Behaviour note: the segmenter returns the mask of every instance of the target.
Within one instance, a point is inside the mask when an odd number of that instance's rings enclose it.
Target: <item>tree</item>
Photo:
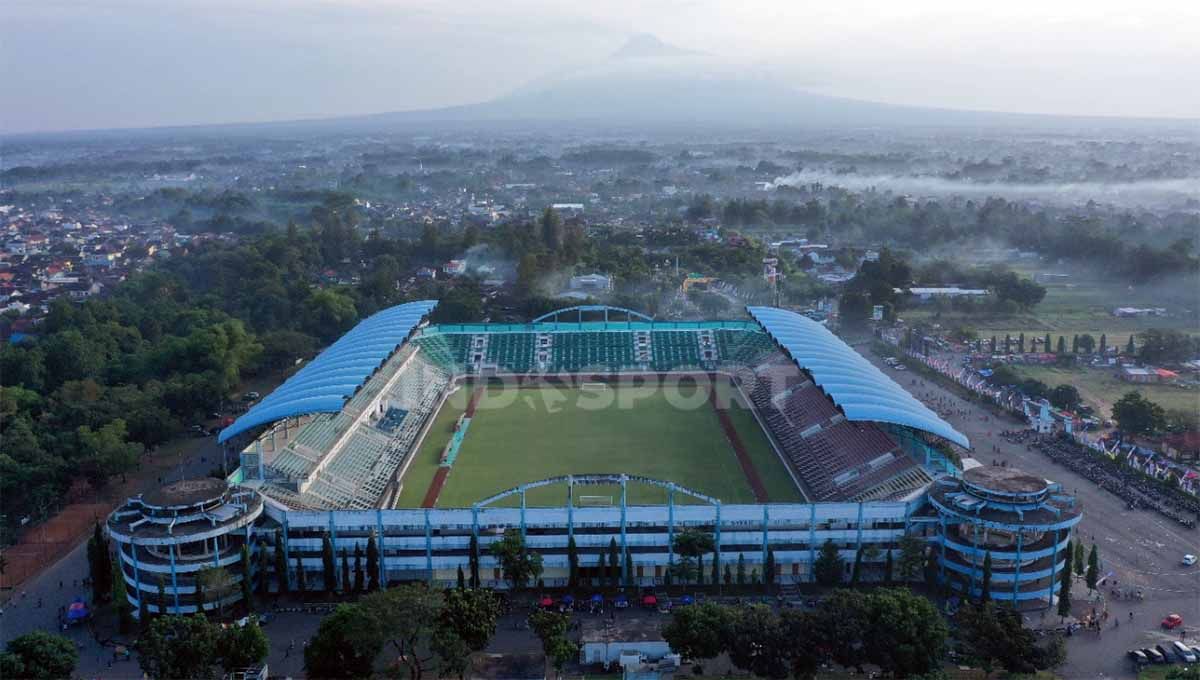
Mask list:
[[[532,580],[537,579],[543,571],[541,555],[528,550],[525,545],[524,539],[519,531],[514,529],[508,529],[501,540],[493,542],[489,547],[492,554],[500,563],[505,576],[510,582],[514,590],[521,590]]]
[[[729,619],[727,647],[730,661],[739,668],[748,671],[756,677],[775,678],[787,678],[791,669],[791,658],[795,652],[796,641],[790,638],[788,628],[783,625],[780,617],[764,604],[756,604],[738,609]]]
[[[458,590],[462,590],[466,589],[466,579],[461,564],[457,566],[456,573],[456,587]]]
[[[242,577],[240,585],[242,599],[248,609],[253,610],[254,606],[253,595],[253,566],[251,560],[248,544],[243,544],[240,549],[240,561],[242,572]]]
[[[733,584],[733,576],[732,571],[729,565],[725,563],[723,570],[723,583],[725,586],[729,586]]]
[[[616,587],[620,585],[619,573],[622,565],[620,560],[618,547],[615,538],[610,538],[610,542],[608,548],[608,584],[612,587]]]
[[[608,573],[606,553],[605,551],[599,551],[596,572],[598,576],[601,587],[607,585],[607,573]]]
[[[296,563],[296,570],[297,592],[301,597],[305,596],[307,592],[307,578],[301,558],[298,553],[295,559]]]
[[[737,585],[742,586],[746,584],[746,577],[747,579],[746,568],[744,553],[739,553],[736,569],[736,581]]]
[[[892,550],[889,548],[886,552],[884,576],[884,583],[889,586],[893,584],[894,576],[894,567]]]
[[[1074,556],[1074,571],[1077,576],[1082,577],[1085,573],[1085,550],[1083,546],[1082,539],[1075,541],[1073,554]],[[1069,549],[1067,554],[1070,554]]]
[[[236,670],[258,665],[269,655],[269,640],[259,625],[256,617],[252,617],[245,625],[229,626],[221,631],[215,643],[215,655],[218,663],[227,674]]]
[[[1066,354],[1066,341],[1065,336],[1059,335],[1056,351],[1056,354]]]
[[[1138,391],[1130,391],[1121,397],[1112,407],[1112,416],[1122,431],[1131,434],[1152,434],[1160,430],[1165,426],[1166,418],[1164,409],[1157,404],[1145,398]]]
[[[731,622],[731,615],[727,608],[712,602],[706,602],[676,608],[672,610],[671,620],[661,629],[662,638],[669,643],[672,650],[686,658],[695,659],[708,659],[716,657],[725,651]]]
[[[167,614],[169,609],[165,586],[165,581],[163,576],[159,575],[157,579],[157,599],[156,603],[159,616]]]
[[[768,547],[764,567],[764,583],[767,588],[767,593],[771,592],[777,579],[777,567],[774,553],[772,548]]]
[[[385,635],[376,621],[359,605],[342,604],[322,620],[316,633],[304,650],[305,670],[309,677],[324,678],[363,678],[372,676],[374,662],[385,642]]]
[[[427,650],[436,625],[442,615],[444,604],[443,594],[423,584],[407,584],[368,595],[360,601],[359,605],[371,620],[376,628],[397,653],[399,662],[406,666],[412,679],[420,678],[432,656],[422,656],[423,652]]]
[[[351,575],[347,551],[343,545],[341,552],[341,591],[346,594],[351,588]]]
[[[1071,614],[1071,570],[1066,564],[1060,573],[1060,580],[1058,598],[1058,613],[1060,617],[1064,618]]]
[[[687,528],[675,534],[672,544],[672,551],[681,557],[677,564],[676,575],[685,583],[689,582],[694,576],[698,582],[703,582],[703,568],[702,563],[703,555],[715,550],[715,542],[712,535],[692,528]]]
[[[115,569],[112,576],[112,583],[113,603],[118,616],[119,631],[126,634],[132,630],[133,624],[132,605],[129,601],[125,581],[123,569]],[[139,591],[139,600],[142,597]]]
[[[865,598],[867,628],[860,634],[865,657],[871,662],[888,670],[896,677],[909,677],[925,674],[940,666],[945,641],[949,633],[947,625],[930,600],[903,588],[890,588],[873,591]]]
[[[354,552],[354,567],[353,592],[356,594],[362,593],[365,586],[363,566],[362,561],[363,555],[360,543],[356,542]],[[459,569],[460,583],[462,579],[461,576],[461,565]]]
[[[219,625],[209,622],[203,615],[183,616],[169,615],[155,619],[148,632],[138,640],[138,658],[141,669],[152,678],[166,680],[178,678],[209,678],[213,676],[213,666],[216,662],[217,639],[220,634]]]
[[[366,554],[368,580],[367,587],[368,592],[374,592],[378,591],[380,586],[379,567],[380,563],[379,561],[380,557],[375,534],[373,530],[368,536],[368,540]]]
[[[625,554],[623,573],[623,581],[625,585],[631,585],[634,581],[634,575],[635,573],[632,558],[632,553],[627,550]]]
[[[541,640],[545,657],[560,674],[565,663],[576,656],[578,652],[578,646],[569,640],[567,633],[571,619],[566,615],[540,609],[534,611],[529,618],[530,627]]]
[[[1133,335],[1131,334],[1128,339],[1125,352],[1127,355],[1131,356],[1135,355],[1136,349],[1135,341]]]
[[[323,582],[325,591],[327,595],[331,595],[336,589],[337,585],[336,562],[331,538],[328,534],[324,534],[322,540],[322,554]]]
[[[4,653],[0,655],[0,677],[11,678],[28,678],[32,680],[55,680],[72,677],[79,656],[74,643],[69,638],[39,630],[36,630],[15,638],[8,642]]]
[[[91,582],[94,603],[99,603],[107,600],[110,595],[113,582],[113,567],[110,555],[108,542],[99,523],[95,523],[93,535],[88,544],[87,553],[89,565],[89,575]]]
[[[577,546],[573,535],[568,538],[567,550],[568,572],[568,587],[572,589],[578,587],[579,565],[579,559]]]
[[[479,572],[480,563],[479,562],[479,548],[477,536],[471,534],[469,541],[468,550],[470,586],[473,589],[479,588],[481,584]]]
[[[863,552],[861,545],[855,554],[855,559],[853,563],[850,583],[850,587],[854,587],[858,585],[860,578],[860,573],[862,568]]]
[[[1052,345],[1051,334],[1046,332],[1043,342],[1043,353],[1050,353]]]
[[[261,542],[257,546],[258,550],[257,571],[258,580],[256,585],[259,596],[265,599],[269,593],[270,576],[269,575],[269,561],[266,544]]]
[[[991,584],[993,573],[993,564],[990,549],[985,554],[982,570],[981,601],[985,603],[990,601],[991,597]]]
[[[1048,398],[1052,405],[1060,409],[1069,410],[1073,410],[1077,409],[1081,401],[1081,397],[1078,391],[1074,386],[1068,384],[1064,384],[1055,387],[1049,393]]]
[[[1098,548],[1093,544],[1088,556],[1088,562],[1085,579],[1089,590],[1096,590],[1099,577]]]
[[[711,568],[709,581],[711,585],[715,585],[719,586],[721,584],[720,575],[720,553],[714,553],[711,563]]]
[[[444,604],[432,637],[432,648],[440,660],[439,670],[455,672],[461,678],[465,674],[469,654],[483,650],[494,635],[500,611],[499,602],[491,591],[476,589],[468,590],[461,588],[446,592]]]
[[[219,613],[223,615],[225,602],[234,589],[234,579],[225,568],[208,566],[201,569],[196,573],[197,598],[202,610],[207,602],[207,594],[211,593]]]
[[[818,583],[825,586],[835,586],[841,583],[843,574],[843,565],[838,548],[831,539],[827,539],[822,546],[819,555],[815,561],[813,569],[815,578]]]
[[[919,537],[907,533],[899,542],[900,553],[897,565],[897,571],[900,580],[906,582],[911,581],[919,574],[925,563],[926,545]]]
[[[1106,334],[1102,333],[1100,337],[1098,349],[1098,353],[1103,356],[1107,353],[1107,341]]]
[[[1025,336],[1023,332],[1020,332],[1018,338],[1017,343],[1018,349],[1018,353],[1025,354]]]
[[[290,588],[286,559],[286,555],[284,551],[283,539],[281,530],[276,530],[274,536],[274,568],[278,591],[279,594],[289,594]]]
[[[1039,646],[1032,630],[1023,625],[1019,613],[1011,609],[999,607],[990,602],[977,606],[967,603],[956,614],[958,634],[968,656],[975,659],[988,674],[998,665],[1013,674],[1030,674],[1053,667],[1064,659],[1061,638],[1053,635],[1045,646]]]

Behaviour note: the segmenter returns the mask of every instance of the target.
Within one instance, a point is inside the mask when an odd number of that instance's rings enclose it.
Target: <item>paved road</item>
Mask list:
[[[980,407],[969,404],[943,388],[910,372],[896,372],[886,366],[864,346],[857,348],[927,405],[948,408],[953,414],[946,419],[971,439],[977,459],[985,465],[996,459],[1060,483],[1066,491],[1075,493],[1085,512],[1077,534],[1097,543],[1103,564],[1102,574],[1112,571],[1120,586],[1144,589],[1145,601],[1108,601],[1109,614],[1121,618],[1120,628],[1107,628],[1101,633],[1079,633],[1068,640],[1068,664],[1057,672],[1065,678],[1122,678],[1137,677],[1124,655],[1129,648],[1148,646],[1180,638],[1160,630],[1158,624],[1167,613],[1180,613],[1185,619],[1185,628],[1196,631],[1188,636],[1189,644],[1200,644],[1200,566],[1184,567],[1179,562],[1185,553],[1200,554],[1200,531],[1186,529],[1148,510],[1130,511],[1118,497],[1097,487],[1094,483],[1022,445],[1008,443],[997,435],[1003,430],[1024,429],[1025,425],[1012,418],[995,418]],[[1042,618],[1036,614],[1026,618],[1031,625],[1041,624]],[[1044,620],[1051,625],[1058,623],[1058,618],[1051,613]],[[968,416],[956,415],[962,408],[973,412]]]
[[[77,596],[90,602],[90,589],[80,585],[88,572],[85,541],[57,562],[13,592],[4,594],[0,619],[0,646],[14,638],[36,629],[54,631],[58,629],[59,608],[67,606]],[[110,667],[116,631],[76,627],[63,633],[76,642],[81,658],[76,672],[82,677],[142,677],[136,662],[119,662]],[[165,476],[164,483],[184,478],[205,476],[220,460],[221,454],[214,437],[209,437],[191,457],[174,464]],[[158,479],[148,481],[147,488],[158,486]],[[102,645],[97,639],[107,642]]]

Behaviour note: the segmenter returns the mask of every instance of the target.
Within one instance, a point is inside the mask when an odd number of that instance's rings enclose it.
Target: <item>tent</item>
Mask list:
[[[68,623],[74,623],[87,618],[91,613],[81,598],[76,598],[69,606],[66,613],[66,618]]]

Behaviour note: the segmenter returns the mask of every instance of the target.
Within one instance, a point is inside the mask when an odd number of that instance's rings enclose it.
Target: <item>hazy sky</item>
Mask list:
[[[752,0],[525,0],[482,2],[455,0],[0,0],[0,129],[6,132],[276,120],[426,108],[483,101],[541,77],[601,61],[634,33],[652,33],[668,43],[769,69],[797,86],[819,92],[892,103],[1027,112],[1144,116],[1200,117],[1200,3],[1196,0],[1003,0],[762,1]]]

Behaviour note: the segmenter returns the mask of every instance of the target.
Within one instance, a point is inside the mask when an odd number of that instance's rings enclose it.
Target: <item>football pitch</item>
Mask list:
[[[518,485],[560,475],[623,473],[670,481],[729,503],[755,503],[754,493],[706,395],[706,386],[670,387],[673,392],[635,387],[574,388],[570,387],[502,388],[491,385],[483,394],[437,502],[437,507],[469,507],[472,503]],[[450,399],[437,416],[404,477],[398,507],[419,507],[466,400]],[[801,495],[748,409],[736,403],[730,405],[730,417],[752,462],[764,482],[771,502],[799,502]],[[528,506],[565,506],[567,486],[560,484],[530,490],[525,498]],[[666,490],[641,484],[627,484],[627,499],[630,504],[665,504]],[[596,504],[619,503],[619,486],[576,486],[576,505],[580,495],[593,496]],[[717,393],[723,397],[736,392],[722,381]],[[508,506],[520,504],[515,495],[498,504]],[[685,494],[675,494],[677,503],[691,502]]]

